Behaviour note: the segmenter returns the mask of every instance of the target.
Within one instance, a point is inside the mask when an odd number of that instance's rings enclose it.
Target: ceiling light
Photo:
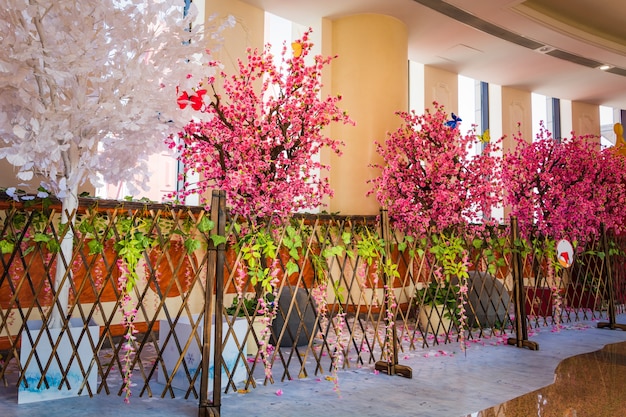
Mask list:
[[[604,64],[600,66],[597,68],[603,71],[606,71],[612,68],[612,66],[607,64]]]
[[[555,48],[551,46],[545,45],[534,50],[537,52],[545,54],[553,51]]]

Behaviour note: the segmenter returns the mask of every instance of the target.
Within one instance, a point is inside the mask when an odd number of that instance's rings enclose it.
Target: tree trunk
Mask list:
[[[58,294],[58,301],[53,307],[52,313],[50,317],[50,328],[55,328],[62,327],[64,319],[70,319],[67,317],[69,298],[69,290],[72,277],[71,267],[71,263],[73,252],[74,239],[73,228],[68,225],[67,229],[61,240],[59,253],[57,255],[56,270],[54,284],[55,293]],[[72,226],[75,221],[75,212],[78,206],[78,186],[74,185],[68,193],[62,200],[62,206],[61,225],[67,225],[71,220]],[[67,274],[65,281],[63,278]]]

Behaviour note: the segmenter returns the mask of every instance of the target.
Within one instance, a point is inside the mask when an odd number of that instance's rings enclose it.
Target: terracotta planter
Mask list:
[[[32,243],[29,248],[24,248],[23,253],[29,252],[21,257],[15,256],[10,264],[11,254],[3,254],[4,262],[0,264],[0,275],[5,277],[0,283],[0,307],[4,309],[16,308],[18,303],[23,309],[35,305],[35,298],[40,306],[51,306],[53,297],[51,289],[54,284],[56,269],[56,256],[40,244]],[[70,303],[74,302],[76,292],[80,292],[79,303],[92,303],[96,301],[100,292],[100,302],[115,301],[117,297],[115,287],[120,273],[115,263],[117,256],[114,250],[112,241],[106,241],[102,253],[90,254],[85,242],[80,254],[75,255],[71,267],[75,291],[70,288]],[[8,274],[5,275],[5,265],[8,265]],[[86,278],[91,281],[84,282]]]
[[[447,317],[450,313],[443,304],[438,305],[425,305],[420,308],[418,317],[418,321],[421,329],[425,332],[439,335],[448,334],[452,329],[452,322],[451,318]]]
[[[195,254],[188,255],[182,241],[172,240],[165,254],[161,247],[154,247],[149,253],[149,260],[150,266],[154,271],[154,275],[155,279],[150,279],[149,285],[152,290],[161,294],[162,297],[176,297],[183,293],[188,291],[194,279],[195,270],[193,265],[198,265]],[[172,282],[173,277],[177,277],[178,282]]]

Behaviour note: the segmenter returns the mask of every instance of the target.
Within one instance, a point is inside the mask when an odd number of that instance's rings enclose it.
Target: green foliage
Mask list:
[[[475,237],[472,241],[472,246],[476,251],[473,261],[477,263],[480,256],[487,262],[487,272],[495,277],[499,268],[507,266],[505,257],[510,253],[510,249],[507,244],[507,239],[504,237],[492,236],[480,237]]]
[[[288,250],[290,257],[285,267],[287,275],[290,275],[299,271],[299,265],[293,260],[300,260],[300,251],[303,247],[303,242],[302,238],[295,227],[290,225],[285,228],[285,235],[283,238],[282,243]]]
[[[259,284],[265,292],[272,292],[273,290],[271,283],[272,278],[269,268],[265,266],[267,259],[276,259],[278,248],[270,233],[264,229],[259,230],[254,230],[248,234],[242,237],[240,251],[242,255],[242,259],[246,263],[250,280],[253,285]]]
[[[186,253],[190,255],[191,254],[195,251],[199,249],[201,246],[200,242],[197,240],[192,238],[188,238],[184,240],[184,246],[186,250]]]
[[[405,251],[409,244],[413,244],[415,240],[414,237],[406,234],[398,244],[398,250],[401,252]]]
[[[88,241],[87,245],[89,249],[89,254],[92,255],[99,253],[102,253],[104,247],[100,240],[91,240],[89,241]]]
[[[226,313],[231,316],[243,317],[248,316],[254,316],[257,310],[258,300],[255,298],[241,298],[241,302],[235,297],[231,306],[226,308]]]
[[[459,305],[458,287],[449,284],[445,282],[439,282],[436,280],[432,280],[428,285],[420,289],[416,290],[416,303],[424,305],[443,305],[447,306],[447,310],[455,312],[459,310]]]
[[[123,223],[123,230],[122,238],[117,241],[114,247],[119,256],[125,263],[128,269],[129,273],[126,284],[126,291],[130,293],[138,281],[138,276],[136,270],[139,262],[145,252],[154,245],[155,239],[146,234],[141,229],[141,223],[137,226],[133,225],[132,219],[126,219]]]
[[[357,254],[365,260],[370,267],[375,259],[380,259],[385,253],[385,244],[384,240],[376,235],[369,232],[369,229],[367,234],[359,239],[356,244],[357,250]]]
[[[430,251],[434,256],[443,269],[442,273],[446,282],[449,282],[451,277],[455,276],[460,279],[464,278],[468,278],[468,267],[466,261],[463,259],[467,252],[465,239],[453,233],[449,235],[443,232],[431,235],[432,243]]]
[[[197,226],[198,230],[202,233],[207,233],[211,231],[214,227],[215,226],[213,221],[208,218],[208,217],[205,216],[201,218],[200,222],[198,222]]]
[[[9,254],[13,252],[15,245],[15,244],[7,239],[4,239],[0,240],[0,250],[3,255],[5,254]]]

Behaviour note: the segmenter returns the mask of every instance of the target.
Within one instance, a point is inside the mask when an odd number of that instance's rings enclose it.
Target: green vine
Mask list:
[[[467,252],[465,240],[460,235],[440,233],[431,235],[432,243],[430,250],[442,268],[442,276],[446,283],[450,282],[451,277],[455,276],[461,279],[469,277],[468,272],[468,265],[464,258]]]
[[[145,233],[145,229],[148,224],[145,220],[140,220],[136,226],[131,218],[121,219],[118,223],[119,231],[121,239],[117,241],[114,247],[117,253],[126,265],[129,273],[126,283],[126,290],[129,294],[137,283],[139,279],[136,270],[140,259],[142,259],[144,253],[154,246],[157,240]]]
[[[249,233],[242,237],[240,250],[242,255],[242,259],[246,263],[251,284],[256,286],[258,284],[264,292],[272,292],[271,279],[270,268],[266,266],[266,259],[275,259],[277,256],[278,247],[271,235],[267,230],[263,229],[258,230],[254,229]]]

